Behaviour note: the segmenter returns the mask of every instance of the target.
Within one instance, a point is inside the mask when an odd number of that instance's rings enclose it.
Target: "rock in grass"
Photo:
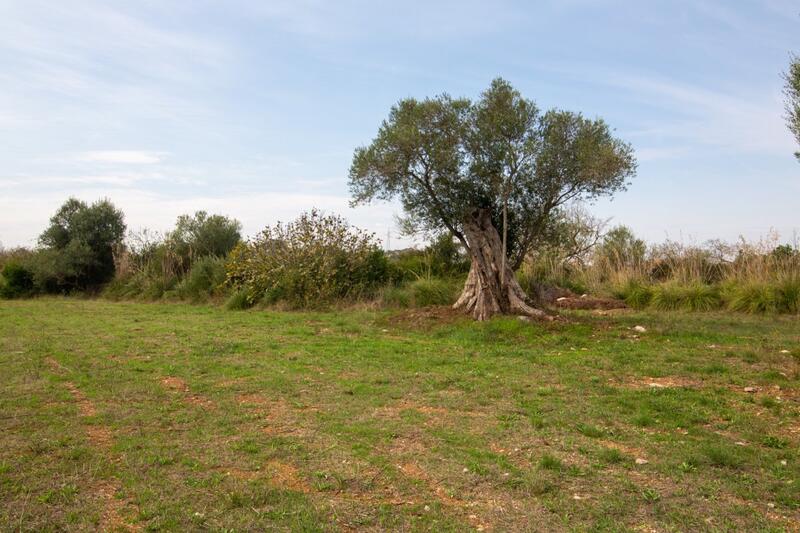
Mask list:
[[[635,462],[637,465],[644,465],[649,463],[649,461],[643,458],[637,458],[636,457]]]
[[[750,393],[754,393],[758,391],[758,387],[748,386],[748,387],[743,388],[744,392]]]
[[[638,326],[634,326],[632,329],[637,332],[642,333],[646,332],[647,330],[646,328],[640,325],[636,325]]]

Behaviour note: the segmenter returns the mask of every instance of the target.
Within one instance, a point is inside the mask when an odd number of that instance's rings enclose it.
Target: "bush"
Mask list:
[[[195,301],[202,301],[219,291],[226,281],[226,263],[224,259],[213,257],[203,257],[195,261],[187,275],[179,282],[175,288],[175,293],[178,297]]]
[[[683,288],[683,294],[684,308],[693,311],[708,311],[717,309],[723,304],[720,296],[719,289],[714,286],[700,283],[691,283]]]
[[[774,312],[778,310],[778,306],[777,293],[771,284],[764,282],[741,282],[739,285],[735,285],[728,289],[729,299],[728,306],[730,310],[752,313],[757,313]]]
[[[707,311],[719,308],[722,303],[719,291],[716,287],[699,283],[692,283],[685,285],[674,282],[667,282],[653,287],[652,306],[660,310],[674,310]]]
[[[324,216],[315,209],[290,223],[267,228],[253,241],[237,246],[231,253],[227,268],[228,280],[233,284],[247,289],[251,302],[261,300],[268,304],[282,301],[296,307],[315,307],[325,305],[340,299],[354,299],[371,295],[388,280],[388,264],[373,235],[352,227],[342,218],[334,215]]]
[[[653,288],[649,285],[643,283],[637,280],[629,279],[622,285],[612,291],[613,296],[624,301],[628,306],[639,309],[647,307],[651,302],[653,295]]]
[[[241,288],[234,291],[227,300],[224,307],[228,310],[243,310],[251,308],[254,302],[252,302],[246,289]]]
[[[777,302],[776,307],[778,312],[791,313],[800,313],[800,276],[789,277],[779,280],[775,289]]]
[[[0,297],[5,298],[17,298],[29,296],[34,293],[34,276],[32,271],[17,262],[10,262],[5,264],[0,275],[2,275],[2,283],[0,283]]]

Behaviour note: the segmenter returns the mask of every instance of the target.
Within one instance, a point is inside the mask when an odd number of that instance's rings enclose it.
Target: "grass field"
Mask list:
[[[389,312],[353,311],[331,313],[229,312],[215,307],[60,299],[0,302],[0,530],[253,530],[610,531],[792,531],[800,524],[800,319],[793,317],[666,313],[566,314],[566,320],[541,325],[508,318],[477,324],[443,310]]]

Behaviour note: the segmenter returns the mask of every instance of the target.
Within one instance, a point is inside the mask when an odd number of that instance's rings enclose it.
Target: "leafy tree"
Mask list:
[[[70,198],[61,207],[51,219],[50,226],[40,235],[39,242],[44,249],[40,263],[46,266],[59,289],[75,288],[84,289],[104,283],[114,276],[114,247],[122,241],[125,231],[124,215],[107,199],[99,200],[90,206],[78,199]]]
[[[621,225],[613,228],[605,235],[598,251],[600,256],[608,262],[609,266],[616,270],[626,267],[635,267],[642,264],[644,261],[647,248],[646,244],[643,240],[636,237],[630,228]]]
[[[241,223],[237,220],[220,215],[209,215],[204,211],[199,211],[192,215],[182,215],[177,219],[176,226],[170,236],[169,240],[178,255],[182,258],[185,268],[189,268],[193,259],[208,256],[225,257],[241,240]]]
[[[786,98],[785,102],[787,125],[800,145],[800,57],[793,57],[789,70],[784,76],[786,83],[784,93]],[[794,154],[800,161],[800,150]]]
[[[591,199],[622,190],[637,168],[631,147],[613,136],[603,120],[588,119],[579,114],[558,110],[540,113],[534,102],[526,99],[505,80],[496,79],[476,103],[443,95],[423,100],[405,99],[394,105],[370,146],[356,148],[349,176],[353,204],[398,197],[406,213],[406,223],[434,233],[446,229],[460,241],[471,257],[471,267],[463,293],[456,304],[481,321],[497,313],[544,314],[531,306],[512,273],[551,226],[560,206],[577,199]],[[503,237],[496,231],[503,228]]]
[[[12,298],[28,296],[34,292],[34,280],[33,273],[26,267],[16,262],[7,262],[0,271],[0,297],[5,298]]]

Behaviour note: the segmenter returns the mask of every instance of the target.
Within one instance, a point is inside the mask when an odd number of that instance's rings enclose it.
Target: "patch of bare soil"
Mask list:
[[[183,379],[177,377],[173,377],[169,376],[162,379],[161,382],[164,387],[168,389],[185,392],[189,392],[189,387]]]
[[[113,437],[111,432],[107,427],[101,426],[87,426],[86,431],[87,437],[92,445],[103,448],[110,448],[113,442]]]
[[[265,433],[272,436],[283,435],[304,436],[308,434],[307,430],[299,425],[298,419],[292,406],[283,398],[272,399],[260,394],[256,394],[250,393],[237,396],[237,402],[243,406],[253,408],[259,415],[263,417],[266,424],[262,430]]]
[[[403,399],[397,402],[376,409],[375,415],[382,417],[390,417],[394,418],[399,416],[402,411],[413,410],[429,415],[446,415],[450,413],[450,410],[440,407],[421,405],[412,400],[407,399]]]
[[[624,309],[628,307],[625,302],[617,299],[609,298],[592,297],[585,295],[579,297],[575,296],[561,296],[551,303],[557,308],[577,310],[601,310]]]
[[[173,376],[169,376],[161,379],[161,384],[167,389],[174,392],[182,393],[184,397],[184,401],[188,404],[207,409],[213,409],[215,406],[212,400],[198,394],[191,393],[189,386],[183,379]]]
[[[424,415],[427,419],[425,423],[427,425],[443,423],[457,419],[462,422],[465,416],[472,419],[484,416],[486,414],[475,411],[452,410],[444,407],[439,407],[422,404],[410,399],[402,399],[397,402],[377,408],[373,415],[380,418],[399,418],[402,411],[415,411]]]
[[[604,447],[615,449],[621,452],[634,458],[645,458],[645,453],[641,449],[634,447],[628,446],[624,444],[613,441],[600,439],[596,442],[601,445],[606,446]]]
[[[77,403],[80,415],[84,417],[91,417],[97,414],[94,404],[89,400],[86,397],[72,382],[67,382],[65,385]]]
[[[478,515],[472,512],[477,503],[465,501],[450,495],[446,489],[439,482],[435,480],[423,469],[415,463],[411,462],[405,462],[396,466],[406,477],[421,482],[435,495],[437,500],[443,505],[457,511],[461,514],[467,514],[467,519],[474,528],[479,531],[489,531],[490,527]]]
[[[46,363],[54,372],[60,373],[69,372],[70,370],[54,359],[50,357],[45,358]]]
[[[276,460],[270,460],[266,466],[266,475],[276,487],[306,493],[310,493],[312,490],[311,486],[300,476],[297,468],[290,464]]]
[[[655,390],[669,388],[701,388],[705,383],[701,380],[678,376],[664,376],[660,377],[650,377],[638,378],[634,380],[616,384],[627,388],[640,389],[648,389]]]
[[[102,481],[95,485],[94,492],[98,498],[102,500],[104,506],[98,531],[123,531],[136,532],[141,530],[138,526],[129,524],[121,517],[121,512],[126,506],[131,505],[131,502],[117,498],[116,493],[119,488],[119,481]]]
[[[389,325],[402,327],[423,328],[428,328],[433,326],[452,323],[467,318],[467,315],[461,311],[455,310],[450,306],[431,306],[417,309],[408,309],[400,311],[390,316],[388,320]]]

